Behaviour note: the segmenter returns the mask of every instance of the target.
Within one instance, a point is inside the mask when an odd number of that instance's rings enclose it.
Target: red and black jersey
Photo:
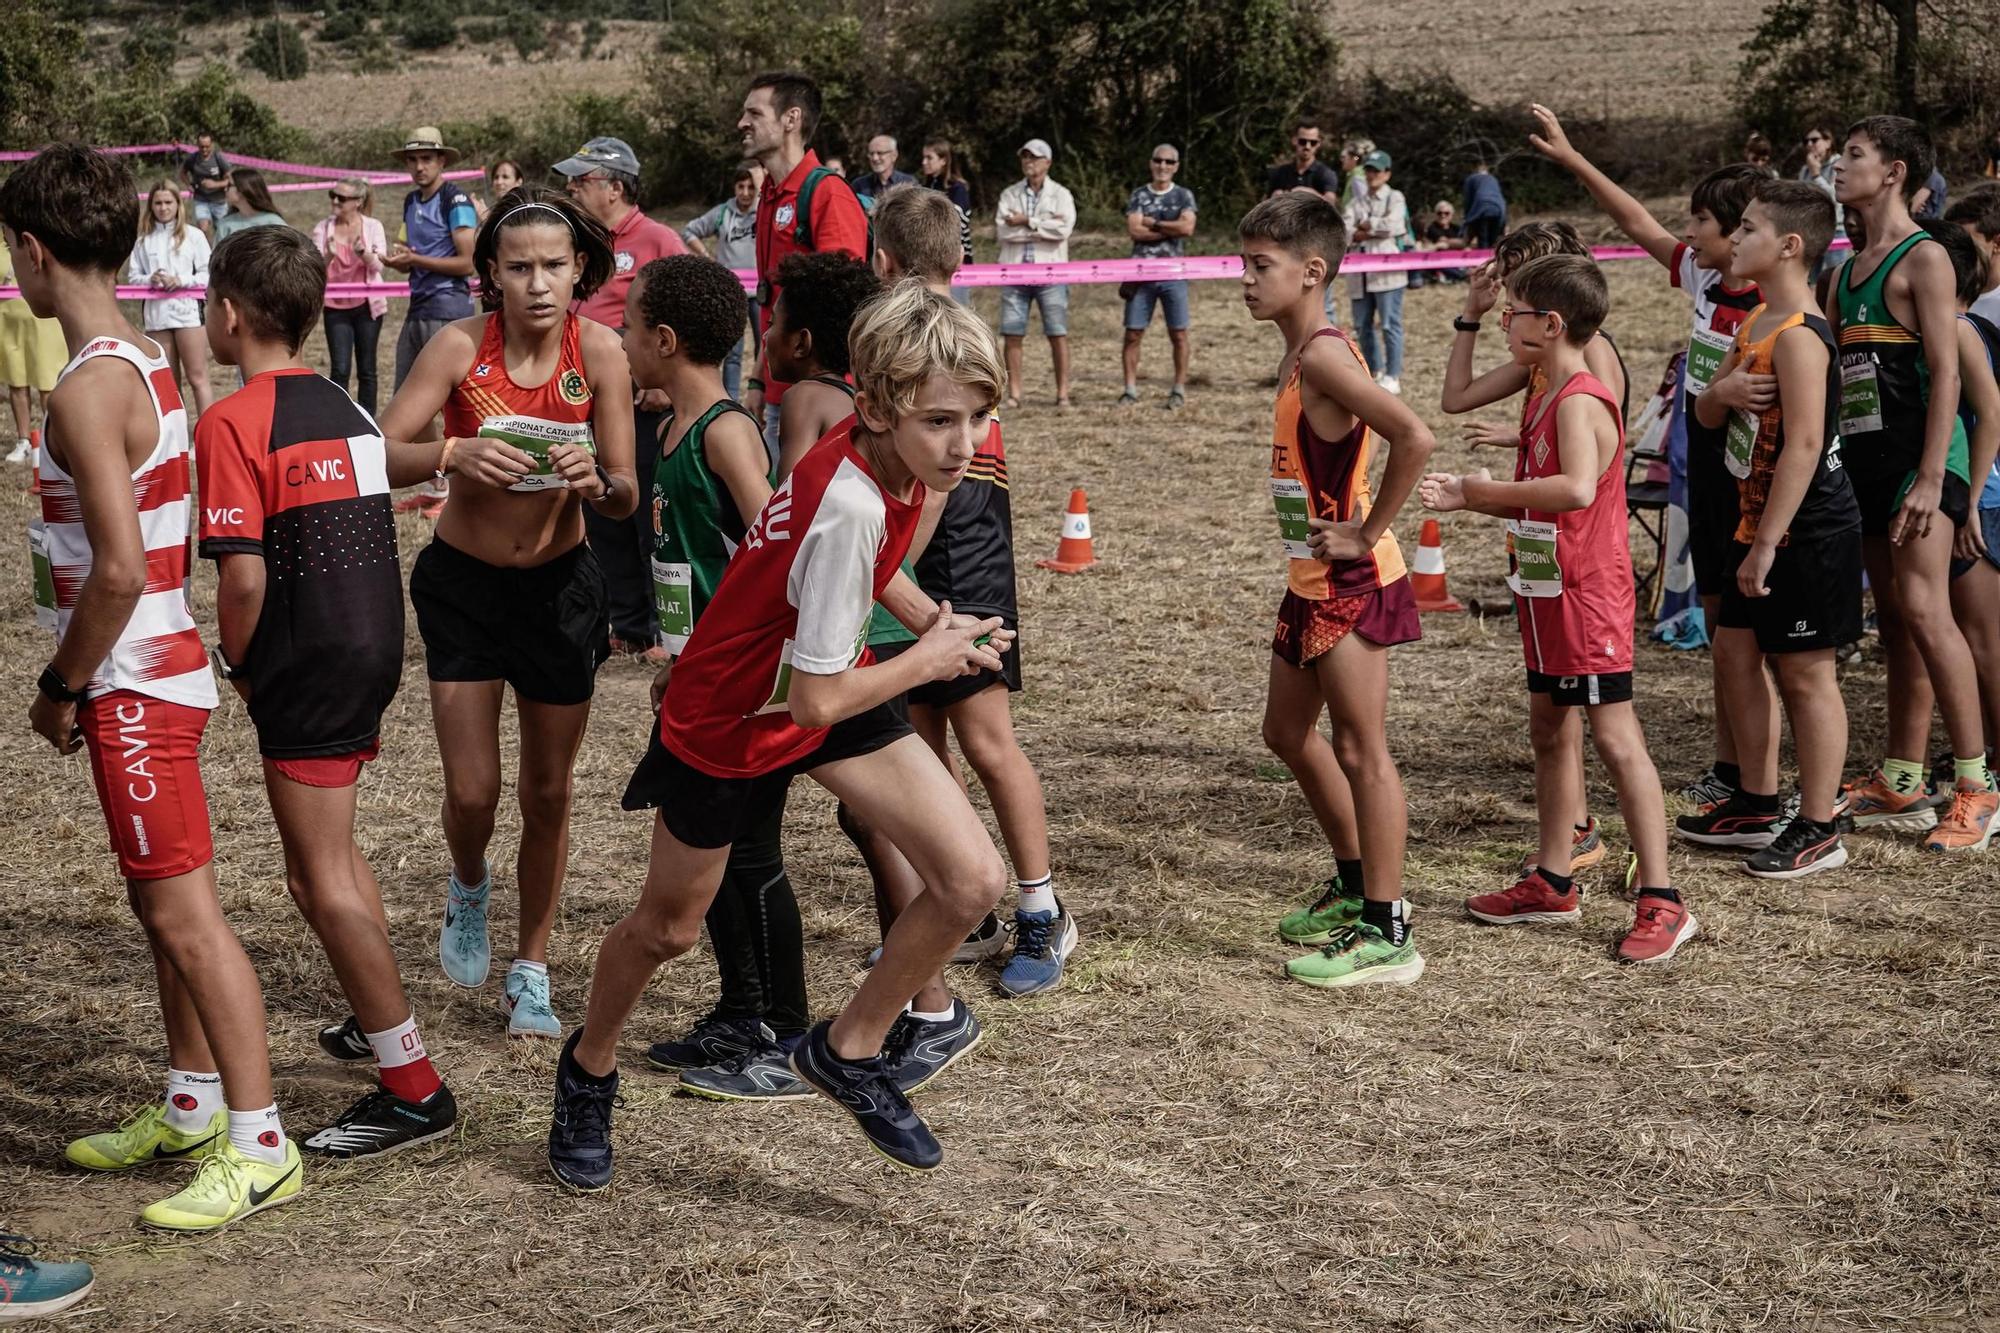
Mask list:
[[[995,419],[961,483],[950,492],[931,541],[914,564],[916,580],[925,593],[937,600],[949,600],[957,611],[980,616],[1001,616],[1010,627],[1017,622],[1017,595],[1006,456],[999,421]]]
[[[335,384],[305,369],[262,372],[201,416],[194,435],[201,494],[200,553],[208,558],[254,553],[266,561],[266,590],[260,619],[243,664],[251,690],[249,708],[263,754],[277,759],[350,753],[376,742],[381,715],[400,685],[405,617],[397,545],[380,427]]]

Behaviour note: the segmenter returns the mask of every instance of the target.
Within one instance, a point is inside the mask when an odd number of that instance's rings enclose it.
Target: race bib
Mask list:
[[[1759,418],[1739,409],[1731,414],[1725,439],[1724,460],[1730,474],[1739,480],[1747,479],[1751,474],[1755,448],[1759,432]]]
[[[684,651],[693,627],[691,564],[662,561],[656,558],[651,561],[656,613],[665,647],[670,654],[677,656]]]
[[[477,433],[479,437],[498,439],[528,454],[535,461],[535,470],[506,489],[513,492],[529,493],[567,487],[567,481],[552,472],[548,454],[551,446],[561,443],[576,444],[594,454],[594,443],[588,423],[566,423],[525,416],[491,418],[483,423]]]
[[[1310,534],[1310,511],[1306,486],[1297,479],[1273,477],[1270,482],[1272,497],[1278,521],[1282,545],[1288,558],[1295,560],[1311,560],[1315,558],[1309,544]]]
[[[1712,383],[1733,343],[1733,339],[1730,335],[1708,329],[1697,329],[1691,334],[1686,365],[1686,388],[1689,395],[1697,397]]]
[[[1881,393],[1876,363],[1871,354],[1859,352],[1842,355],[1839,424],[1842,435],[1877,432],[1883,429]]]
[[[53,632],[58,628],[57,603],[45,526],[38,509],[31,514],[28,533],[32,570],[34,613],[37,626]]]
[[[776,673],[766,702],[755,711],[758,715],[789,710],[789,692],[793,677],[793,656],[794,640],[788,637],[784,640]],[[868,618],[864,618],[858,631],[849,658],[850,666],[859,662],[867,648]]]
[[[1508,521],[1507,542],[1509,573],[1506,581],[1513,592],[1524,598],[1552,598],[1562,595],[1562,575],[1558,558],[1558,535],[1556,523],[1517,519]]]

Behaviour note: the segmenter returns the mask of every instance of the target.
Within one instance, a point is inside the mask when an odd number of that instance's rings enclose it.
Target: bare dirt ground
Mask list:
[[[1409,883],[1428,972],[1416,987],[1329,996],[1286,983],[1273,921],[1330,866],[1304,801],[1258,741],[1271,620],[1284,577],[1264,487],[1275,335],[1245,317],[1228,282],[1196,292],[1197,382],[1184,415],[1161,413],[1165,339],[1148,339],[1144,406],[1117,412],[1118,305],[1109,287],[1074,293],[1078,410],[1054,412],[1040,343],[1029,345],[1029,406],[1009,417],[1027,678],[1017,724],[1048,790],[1057,877],[1084,937],[1060,994],[1006,1004],[983,971],[958,976],[989,1032],[983,1047],[920,1099],[949,1152],[935,1176],[892,1174],[828,1106],[722,1107],[683,1099],[642,1063],[643,1044],[697,1018],[715,989],[705,951],[664,969],[629,1031],[616,1186],[588,1200],[558,1192],[541,1160],[554,1048],[505,1041],[496,992],[453,989],[434,962],[445,855],[436,822],[440,780],[413,623],[405,682],[362,792],[361,838],[384,883],[398,948],[433,1050],[466,1109],[450,1144],[371,1165],[315,1166],[297,1204],[202,1241],[136,1231],[137,1208],[176,1187],[177,1173],[91,1178],[64,1169],[61,1144],[157,1094],[161,1051],[145,948],[125,909],[82,759],[56,759],[21,720],[46,643],[32,628],[22,542],[0,542],[0,654],[11,693],[0,738],[0,1050],[0,1220],[99,1265],[99,1291],[68,1323],[78,1329],[663,1329],[1592,1330],[1995,1328],[2000,945],[1993,857],[1941,862],[1901,838],[1856,836],[1847,870],[1790,887],[1748,879],[1722,857],[1675,848],[1671,865],[1704,930],[1670,967],[1624,970],[1607,953],[1631,912],[1599,876],[1576,929],[1496,930],[1466,920],[1459,900],[1502,883],[1533,837],[1521,664],[1513,621],[1427,616],[1424,641],[1395,653],[1390,732],[1410,793]],[[287,899],[246,716],[231,697],[213,718],[205,747],[224,898],[265,983],[281,1099],[294,1130],[315,1128],[364,1088],[362,1075],[322,1061],[312,1033],[346,1011],[328,966]],[[650,723],[641,671],[607,666],[576,778],[574,855],[553,958],[558,1013],[578,1019],[594,948],[637,891],[648,825],[616,804]],[[838,1006],[875,936],[869,887],[818,789],[800,788],[787,848],[806,919],[816,1009]],[[1639,703],[1663,776],[1678,786],[1708,761],[1707,660],[1648,646],[1639,655]],[[1644,389],[1686,326],[1682,303],[1649,264],[1613,265],[1614,328]],[[1412,294],[1407,396],[1441,432],[1440,462],[1462,466],[1469,453],[1434,409],[1456,292]],[[1463,516],[1445,525],[1454,591],[1493,599],[1503,570],[1497,523]],[[1072,485],[1089,487],[1101,565],[1070,578],[1036,570]],[[1881,674],[1873,645],[1846,673],[1856,767],[1879,754]],[[510,947],[513,820],[504,806],[496,842],[495,950]],[[1593,799],[1622,858],[1622,826],[1593,763]],[[28,509],[12,473],[0,520],[18,534]],[[406,562],[429,536],[414,518],[403,526]]]

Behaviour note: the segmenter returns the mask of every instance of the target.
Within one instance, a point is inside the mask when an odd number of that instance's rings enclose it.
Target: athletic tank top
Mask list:
[[[657,616],[668,653],[678,655],[708,604],[749,523],[737,511],[733,497],[705,460],[705,430],[727,412],[741,413],[756,426],[761,441],[761,424],[740,404],[726,397],[712,405],[692,424],[673,451],[661,457],[651,487],[653,544],[651,567]],[[670,412],[661,429],[661,439],[670,437],[674,419]],[[766,476],[775,485],[774,471]]]
[[[1299,369],[1296,361],[1277,398],[1270,471],[1270,487],[1288,567],[1288,588],[1299,597],[1315,601],[1360,595],[1404,577],[1407,570],[1393,533],[1385,531],[1368,556],[1326,564],[1313,557],[1309,544],[1311,518],[1340,522],[1365,519],[1371,508],[1368,475],[1374,441],[1373,432],[1360,420],[1341,438],[1329,441],[1317,436],[1303,411]],[[1309,338],[1334,337],[1365,368],[1360,353],[1339,329],[1326,326]]]
[[[1990,366],[2000,373],[2000,328],[1982,316],[1970,313],[1961,313],[1959,317],[1970,325],[1980,337]],[[1983,510],[2000,508],[2000,459],[1997,459],[1984,480],[1977,507]],[[1969,442],[1976,428],[1977,415],[1966,396],[1962,393],[1958,413]]]
[[[1621,423],[1628,418],[1631,383],[1629,368],[1610,331],[1600,329],[1595,336],[1602,339],[1611,349],[1619,367],[1622,387],[1618,407]],[[1538,365],[1530,367],[1529,382],[1523,399],[1522,420],[1524,430],[1523,441],[1525,447],[1525,428],[1536,399],[1547,391],[1546,373]]]
[[[112,691],[128,691],[191,707],[213,710],[217,703],[216,686],[187,598],[191,559],[189,430],[173,370],[163,355],[154,358],[132,343],[108,337],[89,342],[60,372],[58,384],[88,360],[110,355],[135,367],[147,386],[157,421],[157,442],[151,454],[131,473],[137,516],[145,552],[146,581],[143,592],[118,639],[83,687],[87,699]],[[59,641],[67,632],[79,594],[94,564],[74,480],[44,447],[39,456],[40,524],[31,532],[38,620],[53,626]]]
[[[1893,482],[1916,470],[1922,460],[1931,377],[1919,335],[1902,325],[1892,313],[1885,294],[1888,277],[1905,255],[1930,237],[1920,230],[1895,247],[1869,277],[1856,286],[1852,280],[1857,256],[1849,256],[1835,284],[1839,329],[1840,372],[1839,425],[1847,462],[1863,480],[1887,479]],[[1968,445],[1963,423],[1956,423],[1947,459],[1947,470],[1968,481]]]
[[[1507,525],[1509,585],[1516,595],[1526,663],[1530,670],[1559,677],[1626,672],[1632,670],[1635,593],[1630,557],[1623,463],[1624,425],[1618,421],[1618,450],[1599,476],[1590,505],[1561,513],[1523,509]],[[1515,474],[1516,481],[1559,475],[1562,469],[1557,440],[1558,407],[1564,399],[1583,394],[1597,399],[1614,415],[1618,406],[1607,386],[1588,372],[1578,372],[1551,394],[1545,391],[1531,403]]]
[[[1837,423],[1839,375],[1835,343],[1825,319],[1814,313],[1796,313],[1777,321],[1764,322],[1765,306],[1757,307],[1738,330],[1733,344],[1744,369],[1755,374],[1776,375],[1775,350],[1781,334],[1803,325],[1824,343],[1829,360],[1824,410],[1818,426],[1822,448],[1812,477],[1780,545],[1788,545],[1792,539],[1810,540],[1851,530],[1860,524],[1859,509],[1843,464]],[[1784,443],[1784,405],[1781,401],[1762,413],[1733,412],[1725,430],[1724,462],[1737,481],[1740,507],[1735,540],[1748,545],[1755,540]]]
[[[567,488],[565,482],[551,472],[547,454],[553,443],[574,443],[595,451],[590,428],[593,396],[584,371],[580,346],[581,319],[573,313],[565,317],[558,363],[549,378],[537,387],[522,387],[512,380],[506,369],[503,318],[500,312],[489,314],[472,367],[450,395],[443,410],[444,430],[449,437],[484,436],[501,439],[535,458],[538,468],[507,489],[518,493]]]

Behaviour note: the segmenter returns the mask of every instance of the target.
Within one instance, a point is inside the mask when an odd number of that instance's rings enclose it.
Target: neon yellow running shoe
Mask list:
[[[262,1210],[293,1200],[302,1189],[302,1163],[296,1142],[287,1141],[284,1161],[275,1165],[244,1155],[225,1139],[203,1163],[193,1180],[181,1192],[145,1208],[140,1220],[149,1226],[176,1231],[205,1231],[217,1229]]]
[[[148,1104],[123,1121],[116,1130],[90,1135],[71,1142],[64,1151],[68,1162],[89,1170],[108,1172],[122,1171],[156,1162],[205,1159],[227,1138],[227,1111],[218,1110],[204,1128],[185,1133],[175,1129],[166,1121],[164,1104],[156,1101]]]

